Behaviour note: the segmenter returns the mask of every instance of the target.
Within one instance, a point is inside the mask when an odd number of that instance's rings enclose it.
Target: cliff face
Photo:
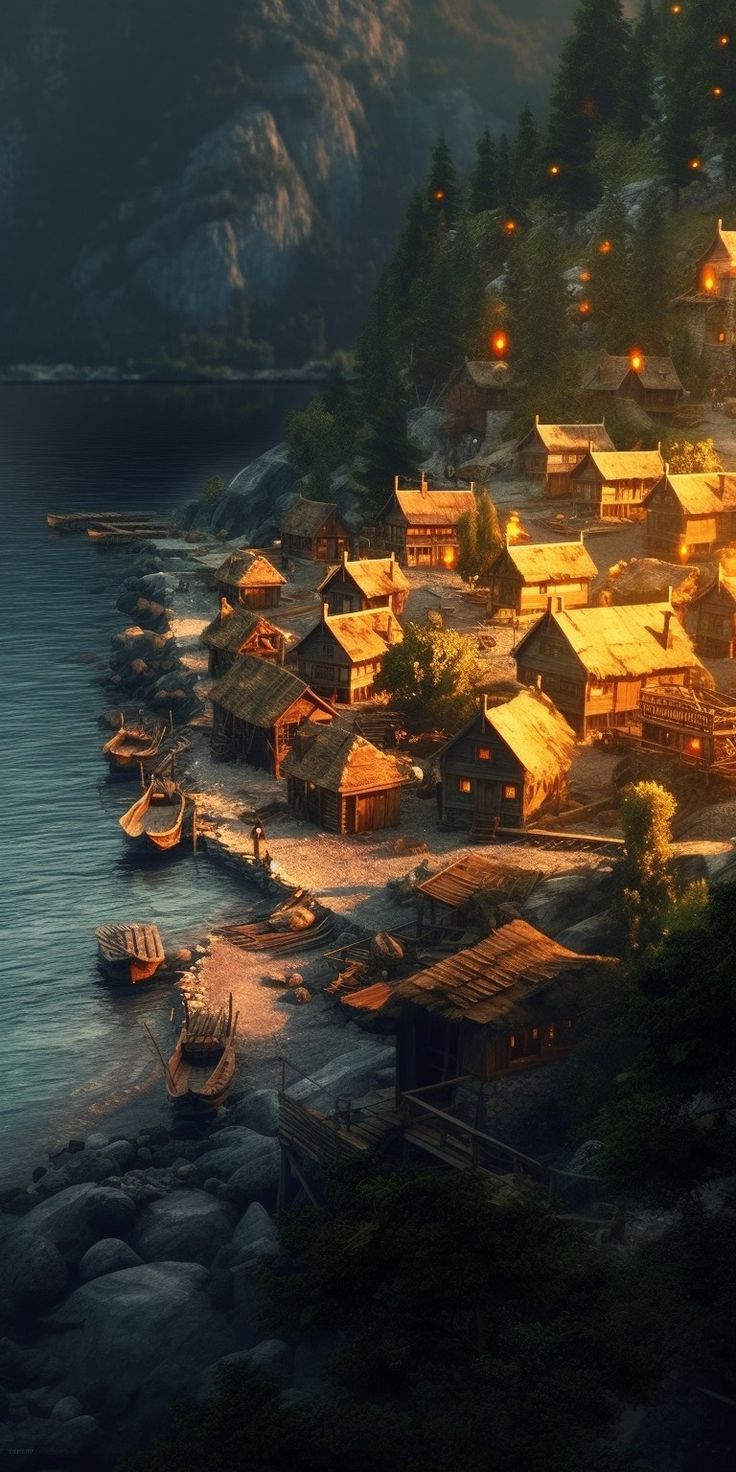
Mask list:
[[[107,360],[169,349],[180,333],[257,335],[271,341],[280,361],[296,361],[320,349],[323,330],[330,345],[350,342],[368,290],[398,226],[404,197],[424,168],[433,137],[442,127],[462,164],[468,162],[481,127],[510,125],[526,97],[540,105],[573,0],[502,0],[173,0],[117,0],[113,8],[92,0],[10,1],[0,22],[0,201],[6,226],[0,246],[0,313],[5,359],[77,357]]]

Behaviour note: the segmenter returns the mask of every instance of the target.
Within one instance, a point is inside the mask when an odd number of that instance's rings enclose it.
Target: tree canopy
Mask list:
[[[387,650],[375,687],[376,691],[388,694],[391,702],[401,713],[410,729],[441,729],[452,733],[469,717],[476,706],[482,671],[473,643],[455,630],[431,627],[413,622],[408,624],[403,641]]]

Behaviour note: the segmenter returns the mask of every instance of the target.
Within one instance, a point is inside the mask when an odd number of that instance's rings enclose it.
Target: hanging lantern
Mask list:
[[[441,202],[445,197],[445,191],[438,188],[433,192],[432,196],[433,200],[437,202]]]
[[[723,89],[720,85],[716,85],[711,88],[711,96],[715,98],[721,98],[723,95]]]

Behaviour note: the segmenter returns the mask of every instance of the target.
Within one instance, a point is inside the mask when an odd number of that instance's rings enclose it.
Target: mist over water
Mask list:
[[[164,1041],[170,1036],[169,1011],[177,996],[168,984],[154,980],[134,995],[103,985],[96,971],[95,925],[116,920],[156,921],[168,950],[193,941],[221,916],[245,912],[253,897],[240,883],[199,856],[144,868],[126,861],[117,819],[134,798],[135,783],[109,781],[99,748],[105,737],[96,720],[111,697],[93,681],[103,667],[111,636],[126,623],[114,605],[133,551],[95,548],[86,537],[53,535],[45,524],[48,510],[142,508],[164,515],[197,495],[208,474],[229,477],[280,436],[284,412],[304,401],[305,390],[284,387],[112,385],[1,385],[0,390],[0,1054],[0,1179],[15,1178],[37,1152],[79,1131],[103,1128],[106,1112],[139,1098],[164,1113],[163,1091],[140,1023],[147,1021]]]

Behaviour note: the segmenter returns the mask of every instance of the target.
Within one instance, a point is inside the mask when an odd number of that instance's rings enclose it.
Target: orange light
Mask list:
[[[492,349],[495,356],[500,357],[504,356],[508,350],[508,335],[504,332],[497,332],[492,339]]]
[[[561,172],[561,165],[558,163],[553,163],[548,166],[547,171],[548,175],[554,177],[558,176]]]
[[[714,290],[716,283],[716,279],[712,272],[708,271],[704,276],[703,281],[703,286],[706,292],[711,292]]]
[[[711,88],[711,95],[715,98],[719,98],[723,96],[723,88],[717,85]]]
[[[702,160],[696,157],[689,160],[687,167],[692,171],[696,171],[700,169],[702,165]]]
[[[591,279],[591,275],[590,271],[586,269],[580,272],[579,279],[581,283],[588,283]]]
[[[503,227],[504,232],[508,235],[514,234],[517,229],[517,223],[514,219],[509,219],[504,222]]]
[[[442,558],[443,564],[447,567],[451,567],[455,564],[456,558],[456,553],[454,548],[448,548],[443,551]]]
[[[727,335],[725,331],[720,331],[718,334],[718,343],[725,343],[727,340]]]
[[[512,511],[509,516],[506,526],[505,531],[506,538],[508,543],[512,544],[525,539],[527,535],[524,531],[518,511]]]
[[[678,3],[670,5],[670,13],[674,15],[679,15],[682,11],[682,5]]]
[[[598,110],[596,100],[588,98],[584,100],[581,106],[582,115],[589,117],[596,117]]]
[[[644,360],[642,353],[636,349],[631,352],[629,361],[631,368],[634,372],[639,372],[643,366]]]
[[[603,255],[609,254],[613,248],[611,243],[607,238],[598,244],[598,252]]]
[[[684,542],[680,544],[678,551],[680,559],[683,561],[687,560],[688,554],[688,544]]]
[[[591,302],[587,299],[581,301],[578,306],[578,312],[582,315],[588,315],[591,310]]]
[[[438,189],[433,192],[432,197],[435,201],[440,202],[445,198],[445,191],[441,189]]]
[[[719,46],[725,47],[729,45],[730,41],[730,37],[726,34],[721,34],[718,39]]]
[[[698,737],[693,737],[688,740],[686,749],[690,752],[697,753],[701,751],[702,747],[702,740]]]

